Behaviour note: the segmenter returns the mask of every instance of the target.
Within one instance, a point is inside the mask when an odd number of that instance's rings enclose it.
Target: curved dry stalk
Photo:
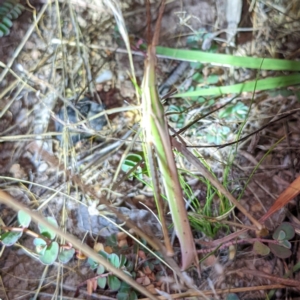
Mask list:
[[[160,194],[159,183],[156,165],[158,160],[158,166],[162,176],[164,188],[169,206],[176,234],[180,242],[182,259],[182,270],[189,268],[193,262],[198,268],[198,259],[194,241],[186,210],[173,153],[171,143],[167,122],[164,114],[164,110],[159,97],[156,82],[156,76],[155,72],[156,64],[156,46],[158,41],[160,26],[165,4],[164,0],[160,8],[153,38],[151,44],[148,46],[147,57],[145,61],[145,69],[142,87],[143,122],[145,142],[144,150],[147,157],[147,165],[150,172],[156,201],[160,219],[162,223],[164,237],[168,255],[172,255],[173,251],[169,238],[167,229],[164,223],[162,198]],[[156,155],[153,154],[154,149]]]

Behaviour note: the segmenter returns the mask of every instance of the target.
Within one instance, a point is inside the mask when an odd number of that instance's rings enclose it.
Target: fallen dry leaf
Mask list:
[[[284,206],[290,201],[296,197],[300,192],[300,177],[297,178],[297,179],[292,182],[286,190],[281,193],[274,203],[267,212],[259,221],[262,222],[266,221],[269,217]]]

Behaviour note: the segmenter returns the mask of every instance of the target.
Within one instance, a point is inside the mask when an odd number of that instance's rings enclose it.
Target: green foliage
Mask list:
[[[60,249],[60,245],[54,240],[56,237],[56,233],[49,229],[48,227],[41,224],[38,224],[40,235],[33,240],[33,244],[39,256],[40,261],[44,264],[49,265],[53,264],[57,258],[62,263],[66,263],[70,261],[75,253],[75,251],[73,248],[63,249],[65,248]],[[7,246],[11,246],[17,242],[23,234],[24,231],[28,233],[28,228],[31,222],[31,216],[27,213],[23,211],[18,211],[18,221],[20,228],[13,228],[12,231],[1,233],[0,239],[3,244]],[[51,217],[47,217],[46,220],[55,227],[59,227],[55,219]]]
[[[138,165],[143,159],[143,154],[141,153],[129,153],[123,163],[121,167],[123,172],[127,173],[129,172],[134,168],[135,168],[133,172],[131,173],[129,178],[131,179],[134,177],[139,178],[137,179],[142,180],[142,174],[146,172],[146,170],[141,168],[142,167]]]
[[[21,14],[24,9],[24,6],[18,3],[16,2],[18,1],[9,0],[0,5],[0,37],[2,37],[8,35],[13,24],[12,20],[17,19]]]
[[[72,249],[63,250],[59,253],[58,258],[61,263],[65,264],[69,262],[71,260],[75,253],[75,249],[71,248]]]
[[[254,252],[262,256],[267,255],[271,252],[276,256],[283,259],[290,257],[292,253],[290,249],[292,244],[288,241],[290,240],[294,237],[295,233],[294,227],[293,227],[291,223],[285,222],[282,223],[282,224],[277,227],[273,234],[272,238],[278,242],[277,244],[276,244],[269,242],[267,246],[262,243],[258,241],[255,242],[253,248]]]
[[[243,121],[248,112],[249,108],[243,103],[242,102],[238,102],[234,104],[231,104],[220,110],[219,109],[218,115],[220,119],[224,119],[228,121]]]
[[[270,255],[269,254],[270,252],[270,248],[264,244],[259,241],[255,241],[253,247],[253,251],[258,254],[264,256]]]
[[[182,105],[179,105],[179,106],[171,104],[168,108],[167,112],[170,116],[170,118],[169,118],[171,122],[175,123],[177,128],[181,128],[184,126],[185,118],[184,114],[183,113],[185,109]]]
[[[233,103],[228,105],[222,109],[218,111],[217,116],[217,122],[215,122],[211,125],[206,127],[202,132],[205,133],[206,141],[212,144],[221,144],[227,142],[231,132],[233,132],[235,128],[231,128],[226,124],[235,123],[239,123],[244,121],[247,115],[249,108],[245,104],[241,102],[236,102],[238,103]]]
[[[216,217],[225,216],[229,212],[232,207],[231,203],[223,196],[220,193],[207,179],[189,172],[187,172],[187,175],[197,179],[201,182],[206,186],[205,195],[205,199],[195,198],[192,188],[185,182],[181,173],[181,183],[183,187],[185,196],[190,201],[193,211],[188,211],[189,220],[192,227],[198,232],[202,232],[206,235],[213,238],[220,228],[228,229],[228,226],[220,222],[216,222]],[[203,164],[210,170],[209,166],[206,164],[205,160],[202,160]],[[219,203],[218,205],[215,205],[216,198]],[[215,219],[212,223],[211,218]],[[225,175],[223,180],[226,180]]]
[[[56,241],[52,241],[49,246],[45,247],[44,251],[41,253],[39,258],[42,263],[46,265],[52,265],[55,261],[57,258],[59,251],[59,246],[57,242]]]
[[[226,296],[226,300],[239,300],[240,298],[235,294],[231,293]]]
[[[5,232],[7,233],[1,234],[1,239],[2,243],[6,246],[11,246],[17,242],[21,236],[22,236],[23,232]]]
[[[280,258],[286,258],[290,257],[292,253],[290,249],[292,244],[288,241],[290,240],[294,237],[295,233],[294,227],[293,227],[291,223],[285,222],[283,222],[274,232],[272,237],[279,242],[279,244],[275,244],[269,243],[268,245],[270,249],[273,254]]]
[[[19,211],[18,214],[18,221],[21,227],[25,228],[29,228],[28,227],[31,222],[31,216],[25,212],[23,211]]]
[[[42,235],[52,240],[56,237],[56,233],[52,231],[52,230],[41,224],[38,224],[38,227],[41,234]],[[49,223],[55,227],[58,227],[58,225],[55,219],[51,217],[47,217],[46,219]]]
[[[127,283],[123,282],[122,281],[121,286],[118,292],[117,297],[118,300],[134,300],[138,299],[136,294],[134,290],[132,290],[132,289]]]
[[[100,264],[89,258],[88,259],[88,263],[92,270],[96,270],[97,276],[98,274],[97,283],[99,288],[103,289],[107,286],[111,291],[117,291],[117,299],[137,299],[137,296],[134,290],[130,286],[125,283],[120,281],[119,278],[112,274],[106,273],[106,270],[104,266]],[[98,253],[110,262],[114,267],[119,268],[125,273],[129,276],[132,276],[132,268],[133,264],[127,261],[126,257],[123,255],[118,255],[114,253],[109,254],[103,251],[99,251]]]

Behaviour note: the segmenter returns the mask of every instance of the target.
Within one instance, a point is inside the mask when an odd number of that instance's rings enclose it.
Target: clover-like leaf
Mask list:
[[[232,293],[231,293],[226,296],[226,300],[239,300],[240,299],[236,294]]]
[[[35,238],[33,242],[34,245],[37,246],[43,246],[47,245],[46,241],[43,239],[39,238]]]
[[[128,292],[119,291],[117,295],[117,300],[136,300],[138,299],[137,295],[134,290],[131,290]]]
[[[280,245],[275,244],[271,243],[268,243],[268,245],[272,253],[276,256],[280,258],[285,259],[291,256],[292,253],[290,249],[287,248]]]
[[[108,275],[108,279],[107,281],[108,285],[111,290],[115,291],[119,290],[120,286],[121,286],[121,282],[120,281],[116,276],[112,275]]]
[[[47,246],[47,245],[46,241],[40,238],[35,238],[33,242],[33,243],[35,246],[36,252],[41,255],[43,255],[46,250]]]
[[[99,264],[92,259],[90,258],[89,257],[87,261],[90,266],[91,269],[94,270],[98,267]]]
[[[291,249],[291,243],[287,240],[282,240],[278,242],[280,243],[280,245],[288,249]]]
[[[106,285],[107,281],[107,277],[100,277],[97,279],[97,283],[99,287],[99,288],[104,289]]]
[[[101,264],[100,263],[97,269],[97,274],[103,274],[105,271],[105,267]]]
[[[133,262],[129,260],[130,261],[127,261],[126,265],[126,269],[130,272],[134,270],[134,263]]]
[[[276,240],[283,240],[281,239],[283,235],[281,232],[282,230],[285,234],[285,240],[290,240],[294,237],[295,233],[295,230],[291,223],[287,222],[283,222],[282,224],[277,227],[273,234],[273,239]]]
[[[11,246],[17,242],[22,235],[24,233],[21,231],[19,232],[7,232],[1,235],[0,240],[1,238],[2,243],[6,246]]]
[[[122,281],[121,286],[118,292],[117,297],[118,300],[134,300],[138,299],[136,294],[134,290],[131,287],[131,286],[124,282],[123,283]]]
[[[115,253],[111,253],[113,254],[110,254],[109,260],[112,265],[117,268],[119,268],[120,264],[120,260],[118,256],[118,255],[115,254]]]
[[[120,268],[124,266],[127,260],[125,256],[126,255],[120,255],[119,259],[120,257],[120,265],[119,266]]]
[[[106,252],[102,250],[101,249],[98,253],[106,259],[109,259],[110,256],[111,255]]]
[[[59,261],[64,264],[68,263],[72,258],[73,257],[75,253],[75,249],[74,248],[70,248],[72,249],[63,250],[59,253],[58,258]]]
[[[278,238],[277,239],[278,241],[282,241],[286,239],[286,233],[282,230],[280,230],[278,234]]]
[[[253,251],[258,254],[262,256],[265,256],[269,254],[270,252],[270,248],[264,244],[258,241],[255,241],[253,247]]]
[[[23,211],[19,211],[18,214],[18,221],[20,225],[24,228],[28,228],[29,225],[31,221],[31,216],[27,213]]]
[[[56,233],[50,229],[48,227],[41,224],[38,224],[39,230],[41,234],[52,240],[56,237]],[[46,219],[49,223],[55,227],[58,227],[57,221],[52,217],[47,217]]]
[[[57,242],[53,241],[46,249],[44,253],[39,258],[42,263],[46,265],[52,265],[55,261],[58,256],[59,250],[59,246]]]

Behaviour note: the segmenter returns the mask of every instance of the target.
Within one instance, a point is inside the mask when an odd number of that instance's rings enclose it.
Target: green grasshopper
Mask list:
[[[160,100],[157,87],[155,70],[157,62],[156,53],[156,46],[158,42],[161,21],[165,5],[165,0],[163,0],[160,7],[159,14],[156,24],[152,41],[148,46],[147,57],[145,61],[145,70],[142,85],[142,101],[143,115],[142,113],[145,144],[144,149],[147,159],[147,166],[151,176],[155,198],[157,205],[160,219],[162,222],[163,231],[167,255],[172,256],[173,250],[168,235],[167,228],[163,221],[163,206],[160,192],[157,165],[160,171],[166,196],[174,225],[175,231],[180,243],[181,248],[182,262],[181,268],[184,270],[190,267],[193,261],[198,269],[198,259],[194,241],[188,218],[182,191],[180,184],[171,144],[168,126],[164,113],[164,109]],[[148,7],[148,27],[150,27],[149,8],[149,1],[147,1]]]

